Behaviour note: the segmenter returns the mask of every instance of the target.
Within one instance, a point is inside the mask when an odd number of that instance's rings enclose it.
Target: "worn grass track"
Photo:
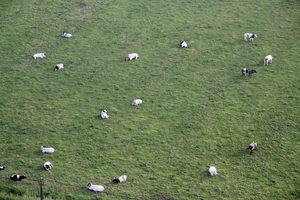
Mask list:
[[[244,1],[194,1],[190,0],[142,1],[117,0],[43,1],[38,0],[16,1],[2,0],[0,16],[0,74],[0,108],[1,114],[0,123],[1,141],[0,162],[7,167],[0,174],[0,199],[36,199],[40,193],[36,180],[43,176],[45,182],[44,191],[47,199],[95,199],[95,194],[87,190],[87,182],[104,185],[105,192],[98,195],[98,199],[260,199],[296,199],[300,197],[299,155],[300,141],[299,131],[300,113],[299,104],[300,96],[299,85],[300,79],[298,74],[300,45],[299,2],[295,0],[285,1],[278,0]],[[16,185],[7,179],[13,173],[27,175],[29,179]],[[125,184],[115,185],[111,183],[111,178],[126,173],[129,179]],[[239,75],[242,67],[255,68],[259,72],[251,77]],[[57,151],[49,156],[38,151],[41,145],[54,147]],[[141,57],[136,61],[124,62],[125,54],[137,52]],[[258,37],[252,42],[243,41],[244,32],[256,33]],[[258,150],[250,156],[246,148],[253,141],[258,142]],[[272,65],[263,66],[263,58],[270,53],[274,57]],[[207,171],[210,165],[216,166],[220,173],[212,178]],[[54,166],[50,173],[43,169],[42,164],[49,159]],[[102,109],[108,109],[109,119],[101,120],[98,115]],[[143,105],[132,108],[131,101],[137,98],[143,99]],[[34,60],[32,54],[44,51],[46,58]],[[64,63],[65,68],[57,73],[53,69],[57,63]],[[69,39],[61,38],[62,31],[73,33],[73,37]],[[179,49],[179,40],[185,40],[190,47]]]

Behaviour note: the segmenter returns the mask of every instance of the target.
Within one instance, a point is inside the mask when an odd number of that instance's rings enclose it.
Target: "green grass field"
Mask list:
[[[35,0],[1,0],[0,25],[0,74],[0,128],[1,140],[0,163],[5,165],[6,169],[0,172],[0,199],[37,199],[39,195],[38,178],[43,177],[45,199],[166,200],[267,200],[300,199],[300,194],[300,124],[300,78],[299,74],[300,30],[300,2],[296,0],[227,1],[223,0],[166,0],[162,1],[122,0],[53,0],[49,1]],[[89,181],[105,186],[105,191],[97,196],[86,188]],[[28,179],[17,184],[8,179],[11,174],[25,174]],[[128,176],[127,182],[119,185],[112,184],[112,178],[123,174]],[[240,75],[243,67],[255,69],[258,73],[250,77]],[[41,145],[56,148],[55,154],[42,154],[39,149]],[[137,61],[124,62],[125,55],[137,52],[140,57]],[[253,141],[258,142],[258,149],[250,156],[247,147]],[[243,35],[248,32],[259,35],[252,42],[244,40]],[[263,66],[263,58],[269,54],[273,55],[273,64]],[[218,175],[213,177],[207,171],[212,164],[218,169]],[[54,167],[48,172],[42,167],[45,161],[53,162]],[[131,101],[140,97],[144,103],[138,107],[131,106]],[[99,114],[105,108],[110,116],[107,120],[100,119]],[[34,60],[32,55],[44,51],[46,58]],[[180,40],[185,40],[190,47],[184,49],[178,48]],[[65,68],[55,73],[54,68],[57,63],[63,63]],[[73,37],[69,39],[60,37],[63,31],[72,33]]]

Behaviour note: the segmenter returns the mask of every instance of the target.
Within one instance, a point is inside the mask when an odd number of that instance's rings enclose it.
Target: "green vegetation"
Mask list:
[[[0,172],[0,199],[35,199],[39,197],[39,186],[37,180],[41,177],[45,179],[44,194],[47,199],[95,199],[96,195],[87,189],[87,182],[105,186],[105,192],[98,195],[98,199],[114,200],[135,199],[151,200],[164,199],[184,200],[199,199],[246,199],[265,200],[300,199],[299,155],[300,151],[300,87],[299,64],[300,40],[299,1],[263,0],[258,1],[192,0],[136,1],[124,0],[53,0],[49,1],[35,0],[2,0],[0,16],[0,74],[0,108],[1,114],[0,123],[1,141],[0,162],[6,166],[6,170]],[[26,175],[28,179],[17,184],[8,179],[13,173]],[[128,179],[126,183],[117,185],[111,183],[112,178],[126,173]],[[258,73],[250,77],[240,75],[243,67],[255,69]],[[42,154],[39,149],[41,145],[56,148],[55,154]],[[135,51],[141,57],[136,61],[124,62],[125,56]],[[253,42],[245,42],[242,35],[247,32],[259,35]],[[253,141],[258,142],[258,150],[250,155],[246,148]],[[210,165],[216,166],[219,174],[212,178],[207,171]],[[273,55],[273,64],[263,66],[263,58],[269,54]],[[99,119],[101,109],[106,109],[111,117],[106,120]],[[50,160],[54,166],[50,172],[43,169],[43,162]],[[142,98],[143,104],[136,107],[130,105],[135,98]],[[32,54],[45,52],[46,58],[34,60]],[[179,49],[179,40],[185,40],[190,48]],[[54,73],[56,63],[64,63],[64,69]],[[62,31],[73,33],[70,39],[61,38]]]

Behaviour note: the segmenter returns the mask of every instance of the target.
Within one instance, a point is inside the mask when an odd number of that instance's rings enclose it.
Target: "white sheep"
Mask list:
[[[254,38],[257,38],[257,35],[255,34],[249,33],[245,33],[244,36],[244,41],[245,39],[247,42],[248,38],[251,42]]]
[[[117,183],[122,183],[126,181],[127,180],[127,176],[125,175],[123,175],[117,178],[114,178],[112,181],[112,182]]]
[[[48,161],[44,163],[44,168],[49,171],[53,166],[51,162]]]
[[[46,57],[44,53],[37,53],[33,55],[33,57],[34,59]]]
[[[88,189],[93,191],[96,192],[103,192],[104,191],[104,187],[101,185],[93,185],[90,181],[87,186],[88,186]]]
[[[69,33],[63,32],[62,37],[69,38],[73,36]]]
[[[108,118],[109,117],[107,113],[107,110],[103,110],[101,113],[101,118],[104,119]]]
[[[264,65],[268,65],[269,62],[272,63],[272,59],[273,59],[271,55],[267,55],[264,59]]]
[[[135,99],[132,103],[133,106],[136,106],[142,104],[142,100],[140,99]]]
[[[210,172],[211,176],[217,175],[217,169],[213,166],[212,165],[209,169],[209,174]]]
[[[181,41],[180,44],[181,48],[186,48],[187,47],[187,43],[185,41]]]
[[[41,148],[40,148],[43,153],[54,153],[55,149],[53,148],[44,148],[42,145]]]
[[[64,66],[61,62],[60,64],[57,64],[54,69],[56,71],[64,68]]]
[[[137,60],[139,56],[137,53],[130,53],[132,54],[128,54],[125,59],[126,61],[135,60],[133,59]]]

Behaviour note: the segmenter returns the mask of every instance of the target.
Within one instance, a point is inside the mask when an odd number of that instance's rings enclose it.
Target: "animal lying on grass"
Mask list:
[[[69,38],[73,36],[69,33],[63,32],[62,37],[67,38]]]
[[[64,68],[64,66],[61,62],[60,64],[57,64],[54,69],[56,71],[57,71]]]
[[[51,162],[48,161],[43,164],[45,165],[43,165],[46,170],[49,171],[53,166]]]
[[[127,176],[125,175],[123,175],[117,178],[114,178],[112,181],[112,182],[117,183],[122,183],[126,181],[127,180]]]
[[[248,74],[248,76],[252,75],[253,73],[257,73],[256,70],[252,69],[244,68],[242,70],[242,75]]]
[[[93,185],[90,181],[87,186],[88,186],[88,189],[93,191],[96,192],[103,192],[104,191],[104,187],[101,185]]]
[[[44,148],[42,145],[41,148],[40,148],[43,153],[54,153],[55,149],[53,148]]]
[[[39,58],[43,58],[46,57],[44,53],[37,53],[33,55],[33,58],[35,59]]]
[[[23,175],[18,175],[14,174],[10,176],[10,179],[16,181],[22,181],[22,180],[27,178],[27,177]]]
[[[142,100],[140,99],[135,99],[132,103],[133,106],[136,106],[142,104]]]

